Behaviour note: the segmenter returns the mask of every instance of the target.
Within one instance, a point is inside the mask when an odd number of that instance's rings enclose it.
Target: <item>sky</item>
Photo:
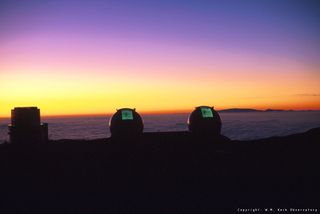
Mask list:
[[[111,113],[122,107],[131,107],[140,112],[187,112],[196,106],[205,105],[213,106],[217,109],[233,108],[282,109],[320,109],[320,5],[317,1],[291,0],[245,1],[165,0],[159,1],[147,0],[143,1],[53,0],[0,0],[0,117],[10,116],[10,110],[18,106],[39,106],[43,115],[100,114]]]

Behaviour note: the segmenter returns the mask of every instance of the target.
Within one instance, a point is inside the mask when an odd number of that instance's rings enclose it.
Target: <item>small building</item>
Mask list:
[[[9,131],[10,142],[16,144],[30,144],[46,142],[48,141],[48,123],[41,123],[40,114],[40,110],[36,107],[19,107],[15,108],[11,111],[11,123],[8,127]]]

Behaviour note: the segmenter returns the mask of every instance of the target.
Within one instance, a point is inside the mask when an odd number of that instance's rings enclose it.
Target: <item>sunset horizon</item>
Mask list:
[[[132,106],[124,106],[117,108],[116,107],[113,111],[107,112],[102,112],[74,113],[70,113],[66,114],[66,113],[57,114],[53,113],[54,114],[48,114],[43,111],[42,111],[41,107],[37,106],[18,106],[12,107],[8,114],[6,115],[0,115],[0,119],[7,119],[11,117],[11,110],[12,110],[17,107],[39,107],[40,109],[41,114],[44,118],[49,117],[94,117],[107,116],[111,116],[119,109],[124,108],[122,107],[127,107],[135,109],[141,114],[146,115],[160,115],[181,114],[190,114],[197,106],[201,106],[202,105],[198,105],[191,108],[170,110],[171,109],[165,110],[149,110],[141,111],[137,108]],[[276,111],[320,111],[320,108],[271,108],[267,107],[263,108],[245,107],[240,107],[220,108],[216,108],[212,105],[207,105],[214,107],[215,110],[218,111],[228,110],[239,109],[239,110],[246,109],[261,111],[263,112],[267,110]]]
[[[2,1],[0,11],[0,24],[4,27],[0,34],[0,117],[8,117],[13,107],[26,106],[39,106],[43,115],[112,114],[118,107],[134,107],[140,112],[186,112],[200,105],[211,105],[217,109],[238,108],[312,110],[320,110],[320,75],[319,68],[320,32],[317,24],[319,19],[312,2],[263,2],[257,3],[246,1],[229,4],[221,2],[205,2],[198,4],[194,1],[164,1],[160,2],[140,1],[135,3],[128,1],[46,1],[15,2]]]

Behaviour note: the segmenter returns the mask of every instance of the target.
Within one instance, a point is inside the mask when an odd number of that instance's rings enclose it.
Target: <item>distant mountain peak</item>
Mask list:
[[[248,108],[229,108],[231,109],[226,109],[220,110],[217,112],[224,113],[238,113],[255,112],[292,112],[297,110],[288,109],[290,110],[276,109],[272,109],[260,110]],[[309,110],[298,110],[301,111],[311,111]]]
[[[233,113],[248,112],[262,112],[261,110],[246,108],[229,108],[231,109],[226,109],[218,111],[219,112],[223,112],[227,113],[231,112],[229,113],[235,112]]]

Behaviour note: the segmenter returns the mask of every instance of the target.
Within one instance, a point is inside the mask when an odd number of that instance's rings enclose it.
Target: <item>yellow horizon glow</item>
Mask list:
[[[67,115],[83,115],[112,114],[118,109],[124,107],[136,108],[138,112],[187,112],[196,106],[205,105],[213,106],[217,109],[238,108],[312,110],[320,110],[320,74],[318,65],[311,65],[294,61],[255,55],[255,58],[235,54],[231,55],[226,54],[221,56],[217,53],[209,54],[202,58],[190,51],[182,57],[180,52],[168,56],[150,57],[145,53],[135,56],[127,56],[123,60],[120,56],[107,55],[91,58],[87,56],[78,57],[74,52],[64,54],[48,53],[43,57],[41,53],[35,52],[30,56],[26,53],[21,53],[20,55],[0,54],[4,60],[0,62],[0,117],[8,117],[13,107],[30,106],[36,106],[41,109],[42,116]],[[68,59],[68,54],[73,57]],[[171,59],[175,57],[176,61]]]
[[[228,82],[228,77],[221,75],[218,79],[208,75],[202,79],[194,76],[185,76],[182,82],[178,76],[169,79],[159,76],[155,79],[121,75],[116,75],[106,78],[101,78],[97,75],[82,74],[73,76],[59,74],[54,76],[54,71],[48,71],[44,73],[28,71],[26,76],[22,75],[5,75],[1,84],[0,117],[8,117],[12,108],[22,106],[38,106],[41,110],[42,116],[67,115],[93,115],[112,114],[118,109],[124,107],[136,108],[138,112],[144,113],[187,112],[196,106],[203,105],[215,106],[217,110],[228,108],[283,109],[304,110],[302,109],[319,110],[320,102],[317,96],[300,96],[300,90],[295,90],[296,85],[317,89],[316,81],[308,80],[293,76],[288,83],[283,84],[282,77],[278,78],[267,77],[263,78],[251,76],[255,79],[247,79],[239,77],[233,77],[233,81]],[[239,81],[234,83],[234,78]]]

